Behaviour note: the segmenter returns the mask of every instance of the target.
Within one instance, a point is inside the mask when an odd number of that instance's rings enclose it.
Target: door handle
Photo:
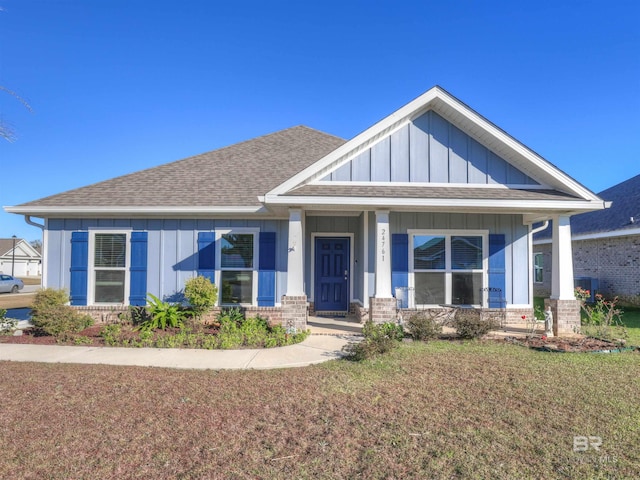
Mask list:
[[[346,269],[344,272],[344,279],[347,280],[348,278],[348,272]]]

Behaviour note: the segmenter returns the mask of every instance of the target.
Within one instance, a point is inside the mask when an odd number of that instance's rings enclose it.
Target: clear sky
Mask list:
[[[0,92],[0,118],[12,125],[19,136],[13,144],[0,139],[0,206],[14,205],[214,149],[299,124],[303,124],[348,139],[437,84],[441,86],[596,193],[640,173],[640,3],[636,0],[576,1],[392,1],[306,0],[302,1],[130,0],[0,0],[0,85],[15,91],[32,105],[32,114],[7,93]],[[40,238],[40,230],[24,223],[24,217],[0,212],[0,237]],[[170,182],[148,188],[171,189]]]

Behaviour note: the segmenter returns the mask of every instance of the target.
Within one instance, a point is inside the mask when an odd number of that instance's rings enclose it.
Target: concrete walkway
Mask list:
[[[361,337],[346,334],[342,335],[311,335],[302,343],[290,346],[267,349],[222,350],[180,349],[98,347],[16,344],[0,344],[0,361],[91,364],[121,365],[192,369],[268,369],[298,367],[315,364],[342,357],[342,347],[352,341],[359,341]]]

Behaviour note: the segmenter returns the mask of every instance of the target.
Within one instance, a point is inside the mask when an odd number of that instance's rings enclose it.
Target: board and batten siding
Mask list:
[[[275,299],[276,303],[286,291],[286,279],[288,220],[199,220],[141,219],[123,220],[101,219],[50,219],[47,223],[47,256],[46,283],[47,287],[70,289],[71,236],[73,231],[84,231],[96,229],[112,230],[143,231],[148,232],[147,290],[160,298],[172,300],[182,290],[187,279],[197,275],[198,263],[198,233],[219,229],[238,228],[258,228],[262,232],[276,232],[276,286]]]
[[[419,229],[440,231],[453,230],[457,231],[472,230],[487,230],[489,234],[503,234],[505,238],[505,290],[504,295],[508,304],[527,305],[531,303],[529,296],[529,283],[530,265],[528,235],[529,231],[528,225],[523,225],[521,215],[434,213],[390,212],[390,229],[392,234],[405,233],[409,230],[419,230]],[[375,215],[370,214],[370,238],[369,250],[375,252],[375,238],[372,231],[371,225],[375,225]],[[374,273],[375,257],[370,254],[369,269]],[[373,295],[375,291],[374,286],[370,286],[370,294]],[[488,244],[484,247],[488,254]]]
[[[323,178],[324,181],[405,182],[471,184],[539,185],[536,181],[491,151],[433,111],[429,111],[359,154]]]

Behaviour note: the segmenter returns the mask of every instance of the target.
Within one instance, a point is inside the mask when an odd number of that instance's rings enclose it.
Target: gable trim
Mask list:
[[[506,160],[540,183],[545,183],[554,188],[571,193],[590,201],[601,201],[595,194],[473,110],[440,87],[436,86],[399,109],[310,166],[287,180],[269,192],[266,197],[282,195],[298,186],[321,178],[339,165],[347,161],[382,138],[391,134],[430,109],[436,112]],[[480,133],[492,139],[503,148],[497,148],[480,139]],[[528,164],[531,168],[523,168],[522,164]]]

